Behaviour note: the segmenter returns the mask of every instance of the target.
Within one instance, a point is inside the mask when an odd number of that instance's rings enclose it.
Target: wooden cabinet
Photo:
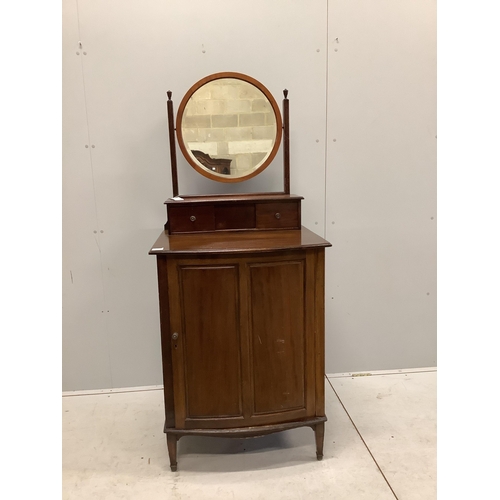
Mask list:
[[[324,408],[324,248],[330,244],[306,229],[295,230],[259,231],[174,235],[163,232],[150,253],[157,255],[165,395],[166,422],[165,426],[172,470],[177,468],[176,441],[183,435],[255,436],[301,426],[310,426],[315,430],[318,460],[322,457],[324,423],[326,419]]]
[[[290,194],[290,146],[288,89],[283,91],[283,121],[276,101],[265,86],[250,76],[231,71],[207,76],[192,86],[181,101],[175,126],[172,93],[167,91],[167,105],[173,197],[166,201],[168,223],[149,254],[157,255],[166,422],[165,430],[172,471],[177,469],[177,440],[184,435],[251,437],[303,426],[310,426],[315,431],[317,459],[322,459],[325,415],[324,397],[324,251],[331,244],[301,226],[301,196]],[[248,180],[263,171],[276,155],[283,134],[283,191],[263,193],[179,196],[175,135],[186,161],[204,177],[226,184]],[[207,114],[210,99],[217,114]],[[220,114],[224,110],[232,110],[225,116]]]

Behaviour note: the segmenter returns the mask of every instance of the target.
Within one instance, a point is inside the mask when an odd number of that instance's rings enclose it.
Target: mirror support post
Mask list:
[[[283,103],[283,143],[284,151],[283,155],[284,161],[284,194],[290,194],[290,169],[289,146],[289,108],[288,91],[286,88],[283,92],[284,96]]]
[[[167,104],[167,110],[169,130],[170,155],[171,159],[172,186],[173,192],[173,197],[177,197],[179,195],[178,182],[177,168],[176,155],[175,132],[174,118],[173,113],[173,103],[171,99],[172,93],[171,91],[167,91],[167,95],[168,99]]]

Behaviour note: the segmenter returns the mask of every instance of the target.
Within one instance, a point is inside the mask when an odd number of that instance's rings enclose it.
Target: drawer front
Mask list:
[[[248,204],[246,205],[233,205],[215,206],[215,226],[216,230],[243,229],[250,229],[255,228],[255,204]]]
[[[300,218],[299,203],[295,202],[284,202],[282,203],[264,203],[256,205],[256,225],[258,229],[300,228]]]
[[[170,233],[180,233],[204,231],[214,231],[215,225],[214,207],[211,205],[203,205],[201,206],[176,206],[168,207],[168,213]]]

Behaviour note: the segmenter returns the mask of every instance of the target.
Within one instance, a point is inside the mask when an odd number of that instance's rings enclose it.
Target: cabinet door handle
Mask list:
[[[193,214],[191,217],[190,215],[190,220],[191,222],[195,222],[196,220],[196,218]]]
[[[176,332],[175,331],[172,335],[172,340],[177,340],[179,336],[180,335]]]
[[[281,214],[278,212],[276,213],[275,214],[275,218],[279,220],[281,218]]]

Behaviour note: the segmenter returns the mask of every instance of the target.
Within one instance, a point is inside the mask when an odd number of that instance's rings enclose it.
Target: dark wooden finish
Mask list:
[[[211,204],[218,203],[241,202],[248,202],[257,203],[273,201],[303,200],[302,196],[280,193],[275,193],[270,193],[233,194],[201,195],[181,195],[182,200],[181,204]],[[180,201],[171,198],[164,202],[167,205],[176,205],[180,203]]]
[[[173,198],[166,201],[168,220],[162,233],[149,253],[157,258],[165,412],[166,416],[164,428],[172,472],[177,470],[177,440],[186,435],[237,437],[253,437],[305,426],[311,427],[315,434],[317,460],[322,460],[323,454],[325,412],[324,379],[324,251],[331,244],[301,226],[301,196],[290,195],[290,141],[288,89],[283,91],[283,123],[277,103],[270,92],[254,78],[238,73],[223,72],[208,76],[192,86],[181,101],[175,124],[171,91],[166,92],[172,174]],[[230,160],[213,158],[200,151],[188,151],[182,135],[182,120],[186,105],[193,93],[208,82],[225,78],[236,78],[247,82],[259,89],[271,103],[277,122],[276,140],[271,153],[259,168],[244,176],[230,176]],[[186,160],[205,177],[222,182],[240,182],[255,176],[267,167],[275,157],[283,134],[284,146],[283,167],[284,189],[282,193],[241,194],[201,196],[179,196],[176,155],[175,134]]]
[[[148,254],[155,255],[168,254],[191,255],[218,255],[246,253],[250,252],[255,253],[271,252],[283,250],[291,250],[316,247],[328,247],[332,245],[305,227],[299,230],[256,231],[252,232],[221,232],[178,235],[169,235],[167,231],[163,231]]]
[[[324,354],[325,338],[325,257],[324,252],[319,252],[314,255],[316,260],[315,267],[316,271],[314,280],[315,282],[315,295],[314,306],[316,310],[314,315],[315,321],[314,327],[315,335],[315,382],[316,392],[315,396],[316,404],[316,414],[320,416],[324,415],[325,401],[325,358]]]
[[[324,429],[325,425],[324,422],[323,422],[316,424],[314,427],[316,446],[317,452],[316,450],[317,459],[322,461],[323,457],[324,433]]]
[[[182,198],[181,200],[167,200],[168,230],[170,234],[183,233],[206,232],[229,230],[281,229],[286,228],[300,229],[300,209],[301,197],[291,195],[259,196],[242,195],[240,198],[219,196]]]
[[[243,427],[245,428],[219,429],[184,429],[170,428],[165,426],[164,431],[167,436],[167,441],[171,466],[171,471],[177,471],[177,442],[181,437],[186,436],[220,437],[229,438],[252,438],[292,429],[303,427],[311,427],[315,434],[317,460],[322,460],[323,456],[324,430],[324,424],[328,418],[324,417],[315,417],[313,418],[277,424]]]
[[[177,205],[169,208],[169,229],[171,233],[177,233],[206,231],[215,231],[215,215],[214,206],[206,205],[193,205],[189,206]]]
[[[258,229],[283,229],[287,228],[292,229],[300,229],[299,207],[299,203],[293,202],[278,202],[276,203],[264,203],[256,205],[256,225]]]
[[[305,278],[305,289],[309,292],[305,294],[305,308],[306,312],[305,321],[305,327],[308,341],[306,345],[307,354],[306,359],[306,376],[309,381],[308,388],[316,388],[315,371],[314,347],[315,329],[316,320],[315,315],[316,309],[315,304],[316,300],[324,300],[324,296],[320,298],[317,289],[317,284],[315,278],[315,274],[317,266],[317,262],[321,254],[325,254],[323,250],[319,250],[305,249],[306,267],[310,272],[306,273]],[[311,390],[306,393],[307,403],[307,407],[310,408],[310,412],[317,415],[315,405],[315,397],[317,390]],[[318,414],[324,416],[324,407],[322,412]]]
[[[173,104],[171,99],[172,93],[171,91],[167,91],[167,111],[169,130],[169,136],[170,154],[171,162],[172,184],[173,196],[175,197],[179,195],[176,153],[175,134],[175,130],[173,110]]]
[[[167,446],[169,455],[171,472],[177,471],[177,443],[179,436],[171,432],[167,432],[166,434]]]
[[[295,409],[306,409],[305,391],[305,348],[307,340],[304,327],[305,307],[304,287],[305,271],[305,261],[299,259],[250,264],[251,357],[254,409],[254,413],[258,414]]]
[[[186,235],[169,235],[163,232],[150,253],[157,255],[158,267],[164,372],[166,421],[165,426],[172,470],[177,466],[176,439],[183,435],[211,435],[249,437],[302,426],[310,426],[315,430],[318,459],[322,453],[324,413],[324,377],[319,377],[320,370],[324,370],[324,350],[318,341],[323,338],[321,312],[324,299],[323,261],[324,249],[329,243],[306,229],[296,230],[212,233]],[[168,313],[169,321],[165,323],[164,318]]]
[[[323,456],[324,434],[324,424],[328,419],[324,416],[290,422],[277,424],[243,427],[245,428],[219,429],[179,429],[174,427],[170,428],[165,425],[164,430],[167,436],[168,451],[171,464],[171,470],[175,472],[177,469],[177,442],[181,437],[186,436],[220,437],[229,438],[237,438],[241,439],[257,437],[287,430],[303,427],[311,427],[315,434],[317,460],[322,460]]]
[[[162,362],[164,389],[164,402],[166,417],[166,425],[172,428],[175,424],[173,386],[173,378],[171,344],[168,283],[167,266],[167,260],[165,255],[158,255],[157,260],[158,292],[160,299],[160,320],[161,340]]]
[[[222,256],[226,254],[255,253],[264,253],[285,250],[297,250],[316,247],[321,248],[332,246],[322,238],[303,226],[300,230],[287,230],[244,232],[222,232],[179,235],[169,235],[165,230],[160,235],[148,254],[153,255],[173,254],[182,255],[207,255]]]
[[[280,146],[282,134],[282,121],[279,108],[274,98],[268,89],[261,83],[250,76],[234,72],[220,72],[206,77],[197,82],[189,89],[179,105],[176,122],[176,130],[179,146],[184,156],[191,166],[202,175],[213,180],[227,183],[240,182],[251,178],[257,175],[265,169],[273,160]],[[193,94],[204,85],[209,82],[224,78],[232,78],[241,80],[251,84],[261,91],[265,95],[272,107],[276,118],[276,135],[275,142],[270,154],[262,164],[256,169],[243,176],[236,177],[214,174],[212,171],[208,170],[195,161],[189,151],[182,135],[182,119],[186,105]]]
[[[304,359],[314,357],[314,335],[306,335],[303,324],[313,324],[315,308],[310,308],[306,297],[314,297],[314,262],[307,263],[307,255],[295,252],[282,252],[277,254],[257,256],[248,255],[204,258],[182,257],[169,259],[168,268],[171,296],[180,298],[170,304],[170,331],[179,333],[173,346],[174,386],[176,413],[176,428],[226,428],[245,425],[267,424],[302,418],[314,413],[314,365]],[[238,388],[230,383],[227,379],[242,380],[241,387],[242,401],[237,410]],[[217,399],[218,414],[214,414],[211,409]],[[224,393],[213,396],[216,385]],[[218,369],[223,369],[224,376],[219,377]],[[291,323],[295,319],[299,319],[298,326]],[[209,363],[218,363],[217,369]],[[277,369],[272,368],[273,363],[279,365]],[[202,405],[206,414],[198,409]],[[271,378],[276,385],[268,384]],[[237,275],[240,283],[234,283]]]
[[[290,194],[290,157],[289,134],[289,108],[288,91],[286,88],[283,92],[284,96],[283,103],[283,150],[284,172],[284,190],[285,194]]]
[[[253,204],[242,203],[240,204],[227,204],[223,205],[219,204],[214,206],[215,216],[215,230],[226,230],[235,229],[239,230],[256,228],[255,205]]]
[[[172,291],[181,299],[171,304],[171,330],[179,332],[174,355],[174,390],[177,395],[185,391],[185,422],[177,422],[178,426],[204,427],[205,420],[210,425],[212,419],[235,417],[242,417],[241,360],[241,345],[239,328],[238,279],[238,265],[202,264],[192,260],[186,261],[172,261],[168,263],[175,282],[172,282]],[[175,404],[179,406],[184,402],[178,397]]]
[[[222,437],[245,438],[251,438],[301,427],[310,427],[315,430],[316,425],[327,421],[327,417],[316,417],[290,422],[277,424],[243,427],[245,428],[219,429],[181,429],[164,427],[164,432],[178,436],[179,440],[181,436],[203,436]]]

